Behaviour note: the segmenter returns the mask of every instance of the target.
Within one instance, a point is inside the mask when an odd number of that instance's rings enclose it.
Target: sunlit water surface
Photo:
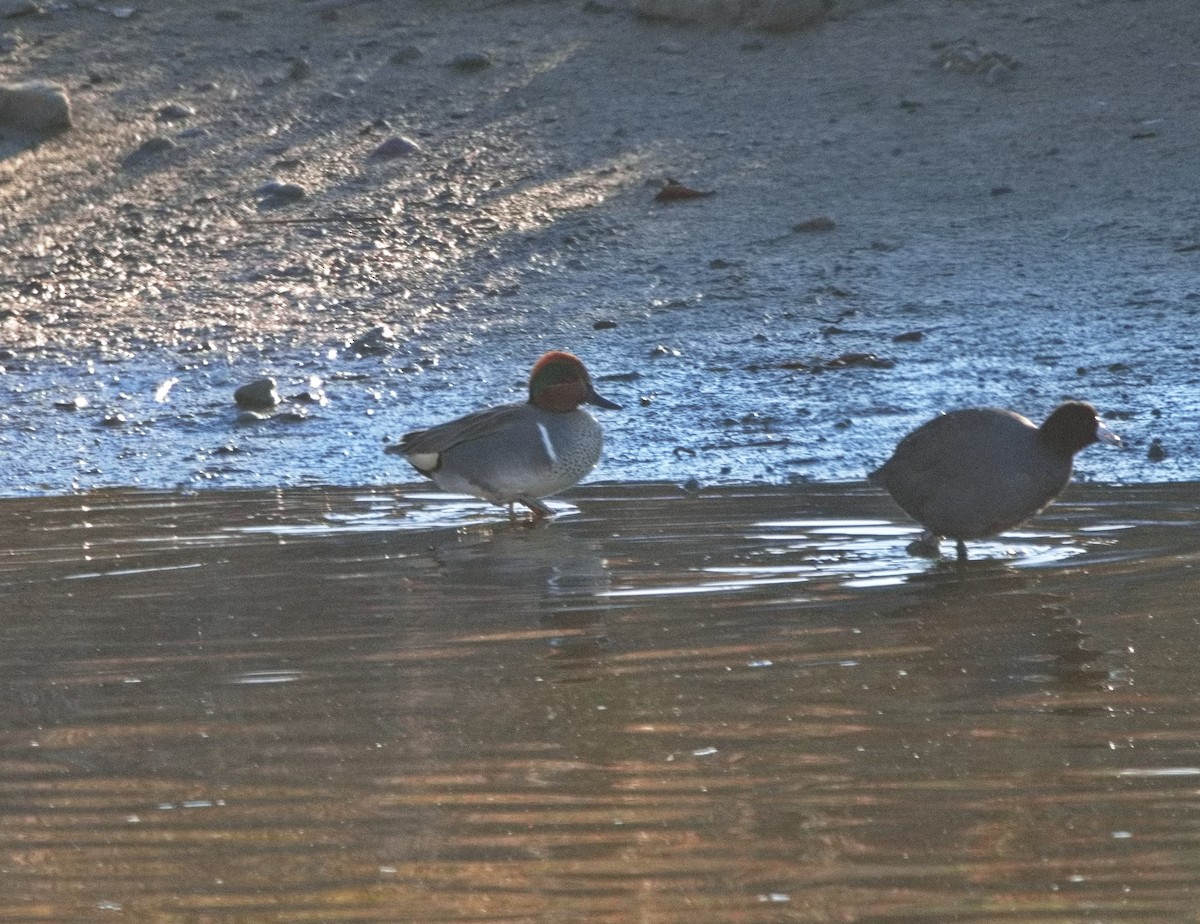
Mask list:
[[[733,490],[687,495],[669,486],[601,486],[573,493],[552,524],[511,526],[493,507],[402,489],[176,494],[118,492],[1,501],[0,920],[13,921],[341,922],[1200,921],[1200,534],[1196,484],[1131,488],[1079,487],[1022,531],[974,546],[967,564],[909,558],[903,550],[915,532],[879,493],[857,485]]]

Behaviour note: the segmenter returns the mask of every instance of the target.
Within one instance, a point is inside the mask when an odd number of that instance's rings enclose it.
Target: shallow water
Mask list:
[[[671,486],[598,486],[572,493],[551,525],[511,526],[491,508],[413,489],[325,489],[185,494],[116,491],[0,501],[3,695],[0,743],[0,919],[15,921],[1013,921],[1194,921],[1200,897],[1200,761],[1196,484],[1112,489],[1081,485],[1024,530],[975,547],[967,565],[906,557],[913,530],[878,492],[858,485],[722,490],[687,496]]]

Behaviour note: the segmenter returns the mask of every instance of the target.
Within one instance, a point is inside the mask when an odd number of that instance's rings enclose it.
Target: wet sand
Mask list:
[[[1104,482],[1196,481],[1200,408],[1194,383],[1197,282],[1193,152],[1199,148],[1193,0],[844,3],[818,28],[783,34],[640,19],[619,4],[424,3],[355,2],[322,19],[321,4],[142,3],[128,20],[76,5],[6,22],[18,45],[0,58],[0,78],[60,80],[76,100],[74,129],[35,147],[0,150],[0,404],[2,408],[0,494],[95,488],[390,484],[405,477],[376,454],[383,438],[519,395],[528,367],[548,347],[577,351],[628,408],[606,420],[611,440],[598,480],[742,483],[853,480],[880,463],[902,433],[941,410],[981,404],[1007,406],[1039,420],[1067,396],[1094,401],[1128,441],[1130,453],[1084,455],[1080,474]],[[267,373],[293,396],[318,377],[331,403],[258,427],[236,427],[232,390]],[[654,201],[665,176],[715,194],[669,205]],[[259,191],[268,180],[301,185],[307,197],[272,209]],[[997,77],[962,66],[969,49],[1017,64]],[[372,155],[390,136],[410,137],[421,149],[393,160]],[[170,154],[123,166],[144,141],[172,142]],[[465,52],[486,54],[492,64],[468,72],[451,65]],[[358,347],[378,324],[393,335]],[[1164,459],[1146,458],[1156,438]]]

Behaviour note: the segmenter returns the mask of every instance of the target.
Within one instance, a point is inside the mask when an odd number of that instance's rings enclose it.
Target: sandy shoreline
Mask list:
[[[88,469],[86,442],[117,443],[95,465],[97,483],[186,483],[203,464],[153,461],[165,434],[201,457],[229,443],[256,445],[240,478],[269,484],[294,438],[233,429],[228,394],[246,378],[269,372],[298,387],[311,375],[333,383],[330,405],[303,424],[311,478],[388,477],[373,459],[383,437],[511,395],[542,348],[570,347],[613,382],[629,412],[610,421],[604,479],[823,480],[858,477],[912,424],[948,407],[997,403],[1039,418],[1065,396],[1095,401],[1133,449],[1081,457],[1081,476],[1112,482],[1195,479],[1200,402],[1194,393],[1193,327],[1200,300],[1193,158],[1198,142],[1194,6],[1186,0],[1013,3],[932,1],[845,8],[819,27],[786,34],[653,22],[598,4],[351,4],[326,20],[316,5],[144,3],[128,19],[80,6],[9,20],[0,80],[55,79],[72,94],[76,126],[35,148],[6,147],[0,165],[1,333],[11,427],[44,442],[14,483],[70,487],[63,463]],[[653,197],[668,175],[715,195],[664,206]],[[352,344],[381,323],[390,330],[379,352],[359,359]],[[82,416],[52,410],[75,390],[96,398]],[[149,396],[173,374],[180,404],[156,407]],[[876,354],[891,365],[828,367],[845,354]],[[365,461],[344,471],[333,462],[349,440]],[[96,429],[112,408],[127,409],[128,427]],[[414,145],[388,158],[375,152],[396,137]],[[271,196],[291,184],[303,197],[276,204]],[[1162,463],[1145,458],[1154,438],[1168,451]]]

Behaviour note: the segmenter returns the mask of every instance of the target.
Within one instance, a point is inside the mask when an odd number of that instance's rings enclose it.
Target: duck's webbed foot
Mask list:
[[[532,498],[520,498],[517,502],[523,504],[532,512],[533,520],[537,521],[554,516],[554,512],[550,507],[536,499]]]

